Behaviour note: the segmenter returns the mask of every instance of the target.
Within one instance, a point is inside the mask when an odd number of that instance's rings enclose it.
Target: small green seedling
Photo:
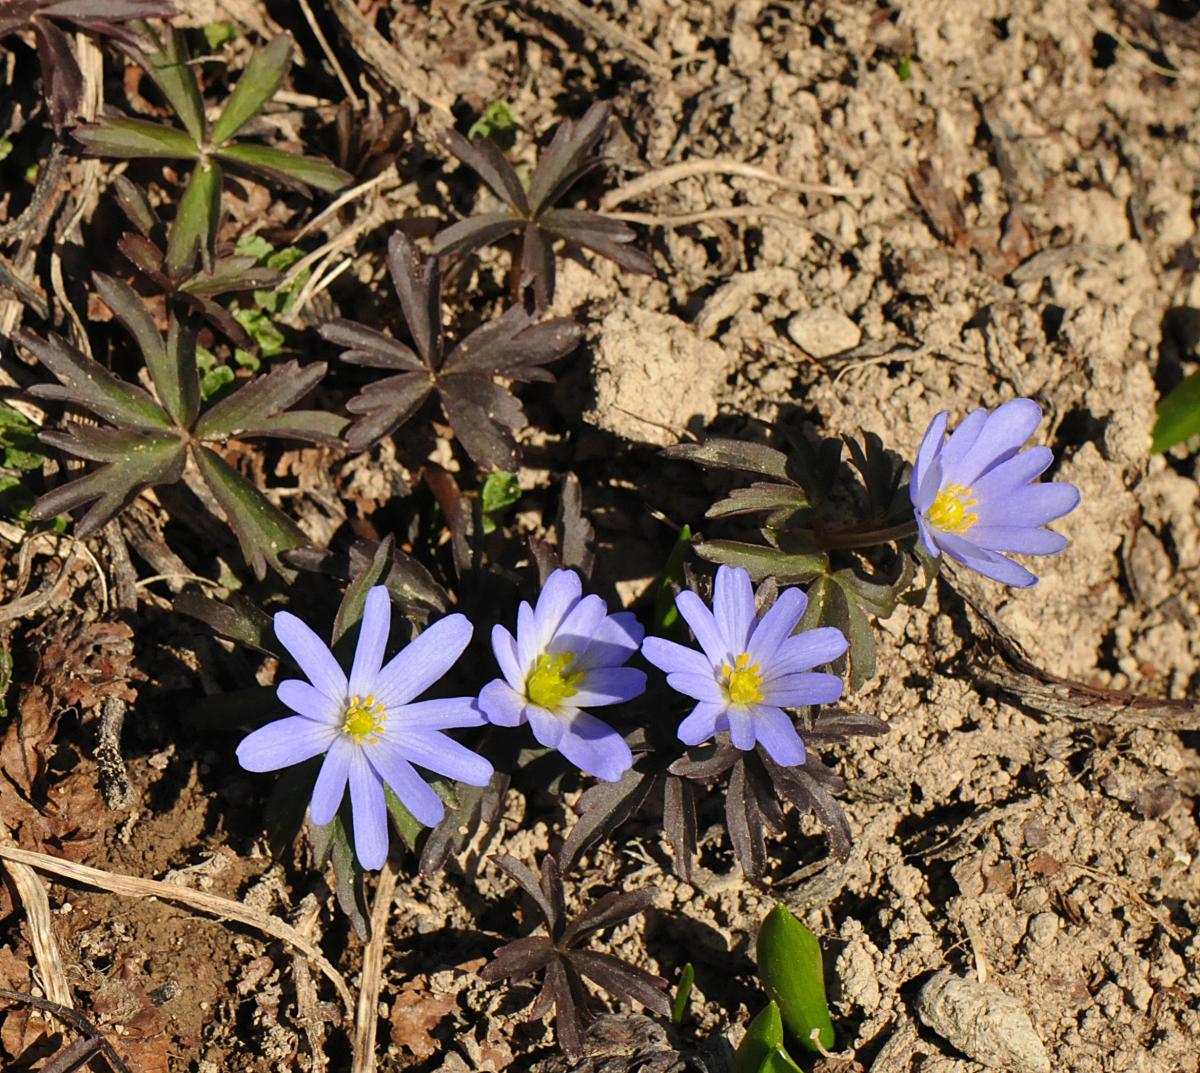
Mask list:
[[[752,1020],[734,1058],[733,1073],[758,1073],[773,1052],[783,1049],[784,1039],[783,1024],[778,1005],[772,1000]]]
[[[799,1046],[815,1053],[833,1050],[835,1035],[826,1000],[821,952],[818,939],[781,903],[767,916],[759,932],[756,951],[759,975],[768,994],[778,1006],[782,1022],[788,1033]]]
[[[492,533],[497,529],[505,511],[520,500],[521,491],[517,474],[500,471],[488,474],[483,483],[480,495],[480,503],[482,515],[482,525],[484,533]]]
[[[654,619],[661,630],[669,630],[680,617],[675,604],[676,587],[684,583],[683,563],[691,547],[692,532],[690,526],[684,524],[680,530],[655,588],[655,604]]]
[[[678,985],[671,1005],[671,1021],[675,1026],[681,1025],[685,1016],[692,989],[694,985],[695,973],[693,964],[689,962],[683,967]]]
[[[1157,406],[1157,418],[1153,429],[1151,449],[1153,453],[1165,452],[1176,445],[1200,434],[1200,373],[1195,373],[1186,379],[1160,400]]]

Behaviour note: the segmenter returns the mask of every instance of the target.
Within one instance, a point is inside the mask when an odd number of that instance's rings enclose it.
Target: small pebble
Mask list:
[[[827,308],[818,308],[803,311],[791,317],[787,326],[788,335],[796,345],[814,358],[826,358],[856,347],[861,340],[861,332],[857,325],[842,312]]]

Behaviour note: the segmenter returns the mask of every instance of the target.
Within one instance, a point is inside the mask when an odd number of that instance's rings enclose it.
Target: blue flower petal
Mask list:
[[[607,615],[607,607],[605,602],[600,596],[592,594],[582,597],[567,614],[555,631],[546,646],[546,651],[553,654],[568,652],[575,657],[588,647],[592,637]]]
[[[387,588],[383,586],[374,586],[369,590],[365,599],[362,619],[349,681],[349,694],[363,696],[373,692],[375,682],[381,667],[390,631],[391,613],[391,603]]]
[[[978,408],[967,415],[952,432],[939,455],[944,473],[956,470],[960,462],[974,446],[987,421],[988,411],[982,408]]]
[[[942,484],[943,464],[941,457],[936,457],[925,472],[921,485],[914,491],[910,484],[910,499],[919,516],[929,509],[932,505]]]
[[[606,781],[615,782],[632,766],[633,758],[627,743],[615,729],[585,711],[578,711],[567,722],[557,750],[570,762],[585,773]]]
[[[327,645],[301,620],[289,612],[281,611],[274,616],[274,629],[276,636],[314,686],[331,699],[342,701],[347,697],[347,679]]]
[[[728,705],[724,703],[700,702],[680,724],[677,730],[677,736],[685,745],[694,746],[711,738],[727,724],[725,718]]]
[[[372,690],[378,702],[389,708],[405,704],[423,692],[445,675],[463,652],[471,638],[473,626],[463,614],[452,614],[434,623],[390,660],[380,672]]]
[[[1068,543],[1067,538],[1056,532],[1048,529],[1024,526],[973,527],[969,534],[972,542],[982,548],[992,551],[1036,555],[1052,555],[1063,551]]]
[[[944,460],[944,482],[971,487],[984,474],[1016,454],[1037,428],[1042,416],[1041,408],[1032,399],[1018,398],[1004,403],[988,414],[977,438],[971,448],[952,464],[948,458]]]
[[[736,706],[729,706],[726,711],[726,716],[732,744],[741,751],[753,751],[756,742],[753,716],[751,708]]]
[[[579,577],[573,570],[559,569],[551,573],[543,586],[534,609],[535,638],[537,653],[545,651],[553,635],[581,597],[582,585]]]
[[[370,749],[369,763],[379,777],[389,786],[413,817],[426,826],[432,827],[437,825],[445,815],[444,803],[434,790],[425,782],[397,748],[386,740],[378,743]]]
[[[773,605],[753,627],[747,649],[753,662],[767,668],[784,642],[794,631],[805,611],[808,601],[806,595],[798,588],[792,587],[781,592]]]
[[[240,765],[247,771],[261,772],[277,770],[300,763],[326,751],[338,733],[335,728],[303,716],[291,716],[267,724],[250,734],[239,744],[236,753]]]
[[[948,411],[942,411],[933,418],[922,440],[912,471],[910,482],[910,496],[915,503],[917,490],[922,486],[928,468],[943,448],[948,420]]]
[[[708,659],[711,667],[719,667],[735,658],[736,653],[730,651],[727,642],[712,613],[697,594],[689,590],[685,590],[676,596],[676,606],[680,613],[688,624]]]
[[[748,572],[742,568],[723,565],[717,571],[714,589],[713,612],[717,626],[723,637],[730,652],[735,656],[746,651],[751,630],[757,617],[753,591]]]
[[[390,726],[383,739],[411,763],[451,779],[476,786],[487,785],[493,773],[493,767],[489,761],[443,733],[435,731],[391,731]],[[369,754],[377,745],[365,747]]]
[[[518,608],[516,639],[518,664],[525,674],[529,673],[538,657],[543,651],[539,643],[534,610],[527,601],[522,601]]]
[[[368,870],[381,869],[387,858],[389,838],[388,823],[383,784],[379,775],[363,754],[363,750],[357,749],[352,754],[349,769],[349,774],[355,853],[361,865]]]
[[[338,810],[345,794],[350,764],[356,747],[346,735],[339,735],[330,746],[322,765],[313,789],[310,810],[313,825],[322,826],[332,821]]]
[[[484,725],[486,721],[475,699],[470,697],[453,697],[417,701],[388,710],[384,731],[385,736],[393,730],[409,732],[420,730],[440,730],[452,728],[477,727]]]
[[[298,714],[326,725],[337,725],[341,722],[344,705],[344,701],[333,700],[306,681],[298,679],[289,679],[280,682],[276,688],[276,694],[281,703]]]
[[[943,551],[958,562],[989,578],[1014,587],[1026,588],[1037,584],[1037,577],[1022,566],[996,553],[986,550],[955,534],[939,533],[938,540]]]
[[[577,671],[601,667],[622,665],[637,651],[645,635],[645,631],[632,612],[618,612],[605,618],[594,632],[586,648],[577,654],[573,669]]]
[[[584,708],[627,702],[645,693],[647,677],[644,671],[626,667],[602,667],[585,672],[576,692],[569,700],[573,706]]]
[[[921,547],[933,558],[939,557],[941,548],[937,542],[937,531],[925,521],[919,513],[916,518]]]
[[[505,680],[514,689],[522,689],[530,669],[521,665],[518,658],[516,640],[506,628],[498,624],[493,627],[491,638],[493,652]]]
[[[806,631],[785,640],[770,663],[763,665],[763,671],[769,680],[781,676],[809,670],[813,667],[833,662],[846,652],[848,645],[846,637],[835,627],[822,627]]]
[[[843,684],[839,676],[822,672],[798,672],[770,679],[764,682],[762,689],[764,703],[778,707],[794,708],[835,702],[841,696]]]
[[[495,679],[483,687],[478,699],[478,706],[487,721],[494,725],[510,727],[518,726],[526,721],[526,710],[528,702],[525,696],[500,679]]]
[[[678,672],[667,675],[668,685],[677,692],[697,700],[723,704],[728,703],[728,699],[725,695],[710,669],[705,674],[693,674],[689,672]]]
[[[978,525],[983,526],[1010,524],[1016,519],[1022,526],[1037,527],[1062,517],[1076,508],[1080,501],[1080,493],[1074,485],[1062,481],[1027,485],[1004,499],[977,508]],[[973,529],[962,534],[967,539],[973,539]]]
[[[712,676],[714,668],[708,657],[696,650],[659,637],[648,637],[643,641],[641,650],[644,658],[657,668],[667,673],[683,673],[707,675]]]
[[[764,748],[773,761],[781,766],[788,767],[803,764],[807,755],[802,739],[788,715],[778,707],[763,704],[753,708],[753,722],[756,741]]]
[[[558,713],[554,713],[536,705],[528,704],[525,711],[533,735],[540,744],[549,749],[557,749],[565,732],[566,718],[573,714],[573,709],[565,708]]]
[[[975,495],[982,503],[988,503],[1002,499],[1035,480],[1053,463],[1053,452],[1047,446],[1039,445],[1028,449],[994,467],[976,481],[972,488]]]

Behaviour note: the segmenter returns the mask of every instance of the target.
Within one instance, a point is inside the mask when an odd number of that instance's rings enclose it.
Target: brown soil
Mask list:
[[[608,936],[607,947],[674,981],[686,960],[697,968],[691,1022],[670,1036],[632,1021],[605,1046],[614,1055],[579,1069],[725,1069],[720,1033],[734,1046],[763,1000],[753,969],[753,934],[773,902],[783,899],[822,939],[841,1054],[816,1068],[894,1073],[972,1073],[985,1055],[971,1033],[949,1040],[917,1016],[919,989],[940,968],[999,987],[1027,1012],[1053,1069],[1080,1073],[1184,1073],[1200,1069],[1200,718],[1112,717],[1112,707],[1024,701],[983,673],[990,627],[1019,644],[1038,668],[1101,690],[1192,700],[1200,687],[1200,532],[1194,459],[1148,454],[1155,403],[1196,344],[1175,332],[1180,310],[1200,308],[1200,18],[1185,5],[1016,0],[789,3],[607,0],[587,7],[660,59],[576,23],[559,4],[391,3],[368,5],[425,94],[458,102],[463,116],[503,98],[521,122],[516,154],[592,97],[614,98],[622,126],[609,149],[629,181],[687,161],[750,163],[783,183],[715,168],[653,189],[616,210],[654,214],[662,222],[642,229],[660,276],[630,277],[591,255],[561,265],[556,312],[577,314],[590,331],[589,354],[529,404],[532,420],[517,535],[549,523],[560,473],[577,472],[600,545],[599,574],[628,603],[646,591],[682,523],[699,524],[711,494],[702,474],[658,458],[657,447],[709,429],[735,435],[757,421],[808,419],[829,435],[873,433],[910,458],[932,416],[1032,395],[1048,413],[1040,434],[1059,460],[1053,477],[1079,485],[1084,503],[1058,526],[1072,541],[1031,591],[1010,591],[957,571],[881,624],[878,673],[848,705],[888,720],[890,733],[836,751],[856,847],[845,864],[830,860],[818,825],[793,817],[766,890],[742,881],[719,825],[703,833],[702,871],[694,886],[675,879],[652,818],[635,819],[570,873],[575,897],[649,885],[659,893],[654,911]],[[50,668],[39,661],[47,638],[110,619],[111,545],[97,538],[71,568],[69,590],[10,636],[18,674],[8,699],[28,725],[5,738],[0,817],[23,841],[104,869],[195,886],[301,922],[354,985],[363,951],[300,849],[273,863],[259,834],[265,783],[235,766],[236,725],[180,719],[198,696],[273,680],[275,672],[168,614],[162,583],[140,589],[131,661],[104,667],[89,648]],[[298,1013],[292,952],[258,933],[169,906],[48,881],[53,924],[77,1000],[140,1070],[246,1073],[349,1068],[349,1032],[327,987],[315,1021]],[[433,879],[404,874],[390,915],[378,1036],[381,1069],[450,1073],[560,1068],[548,1033],[521,1020],[532,991],[486,987],[474,974],[498,944],[516,936],[513,887],[484,862],[498,848],[528,862],[558,844],[572,816],[547,795],[510,791],[502,820]],[[289,451],[269,473],[302,490],[287,503],[318,544],[345,525],[366,533],[421,453],[452,463],[424,429],[366,458]],[[101,803],[93,742],[105,693],[71,694],[79,677],[132,688],[123,741],[134,804],[114,812]],[[352,212],[455,216],[476,187],[431,149],[414,151],[423,176]],[[0,886],[0,986],[28,990],[32,952],[16,891]],[[350,290],[382,279],[383,227],[361,236],[354,268],[305,312],[303,329],[350,305]],[[508,255],[487,249],[452,281],[461,305],[502,293]],[[12,1012],[0,1028],[4,1053],[16,1054],[27,1023]],[[18,550],[2,544],[6,598],[17,597]],[[55,573],[53,540],[33,554],[34,584]],[[258,28],[270,17],[249,1],[221,7]],[[49,767],[22,774],[19,732]],[[215,577],[214,560],[188,550],[183,565]],[[449,121],[426,107],[417,128],[428,135]],[[698,223],[672,220],[727,208]]]

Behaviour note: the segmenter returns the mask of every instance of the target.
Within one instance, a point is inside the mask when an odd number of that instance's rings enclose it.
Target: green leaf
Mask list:
[[[473,140],[478,137],[490,137],[499,132],[507,132],[516,128],[517,122],[510,106],[504,100],[497,100],[487,105],[478,119],[472,124],[467,133],[468,140]]]
[[[293,361],[279,366],[266,375],[256,377],[205,412],[195,426],[194,432],[198,439],[222,439],[235,436],[246,430],[261,427],[265,420],[283,412],[302,397],[321,380],[326,370],[325,363],[316,363],[303,368]]]
[[[793,485],[757,482],[747,487],[734,489],[727,497],[711,506],[706,513],[706,517],[712,519],[765,511],[793,513],[809,506],[808,497],[803,490]],[[771,524],[777,524],[783,519],[771,518]]]
[[[695,978],[695,972],[693,963],[689,962],[684,965],[671,1008],[671,1020],[674,1025],[681,1025],[686,1014],[687,1008]]]
[[[209,160],[197,166],[193,171],[180,202],[168,236],[167,258],[168,268],[172,276],[181,277],[191,271],[198,253],[205,264],[210,263],[219,217],[223,176],[221,168]]]
[[[290,34],[284,33],[276,37],[265,47],[256,51],[238,81],[211,133],[210,142],[215,147],[220,147],[233,138],[244,125],[255,116],[278,90],[290,65],[293,42]]]
[[[303,156],[266,146],[247,144],[234,144],[219,150],[217,154],[220,158],[265,174],[280,181],[296,183],[329,192],[340,189],[352,181],[353,177],[348,173],[324,160]]]
[[[764,445],[722,438],[709,438],[702,444],[681,444],[666,448],[662,453],[667,457],[692,461],[708,467],[746,472],[769,477],[792,483],[787,469],[787,456],[782,452]]]
[[[269,317],[262,311],[255,309],[236,309],[232,315],[249,333],[261,350],[264,357],[273,357],[282,352],[286,340],[284,335]]]
[[[305,545],[309,542],[299,527],[274,506],[241,474],[210,449],[201,446],[193,452],[201,474],[225,512],[237,536],[245,559],[260,581],[265,575],[267,565],[286,578],[293,574],[280,562],[279,555],[282,551]]]
[[[481,490],[481,508],[486,513],[494,513],[505,510],[520,499],[521,491],[517,474],[498,471],[491,473],[486,477]]]
[[[24,525],[29,521],[32,508],[35,501],[33,494],[17,477],[7,476],[0,476],[0,515]]]
[[[203,101],[195,75],[189,63],[190,59],[184,35],[175,27],[167,27],[161,40],[152,29],[143,24],[145,36],[159,47],[147,53],[131,50],[133,56],[143,67],[162,92],[180,119],[195,145],[199,146],[205,142],[206,125]]]
[[[680,529],[663,569],[655,584],[655,603],[654,618],[659,627],[664,630],[670,629],[678,620],[679,614],[675,601],[676,588],[684,583],[684,560],[691,546],[692,532],[690,526],[684,524]]]
[[[267,258],[274,252],[274,246],[260,235],[247,233],[239,236],[235,245],[235,250],[238,255],[254,257],[257,262],[265,263]]]
[[[759,1073],[803,1073],[800,1068],[784,1050],[780,1049],[769,1053],[759,1069]]]
[[[230,367],[222,365],[214,365],[211,369],[207,370],[201,378],[200,384],[201,394],[204,401],[210,401],[222,394],[223,388],[236,381],[236,374]]]
[[[176,596],[173,603],[174,611],[199,620],[221,636],[264,653],[278,656],[279,650],[273,639],[272,618],[244,597],[235,594],[226,602],[214,599],[197,592],[185,591]]]
[[[752,1020],[735,1054],[732,1073],[758,1073],[770,1054],[782,1048],[784,1041],[783,1026],[778,1005],[772,1000]]]
[[[822,552],[806,553],[790,553],[770,547],[728,540],[700,541],[694,546],[698,555],[711,561],[741,567],[747,570],[753,580],[759,580],[773,575],[782,583],[806,582],[825,572],[828,566],[827,556]]]
[[[94,155],[128,158],[199,159],[200,152],[196,142],[183,131],[157,123],[124,117],[114,117],[95,124],[84,124],[74,129],[73,135],[84,147],[86,151]]]
[[[350,629],[361,621],[368,591],[379,583],[389,566],[395,539],[390,533],[378,545],[369,565],[350,582],[341,601],[332,629],[332,644],[336,645]]]
[[[186,429],[194,421],[199,407],[198,384],[194,350],[195,333],[181,330],[177,318],[171,316],[168,339],[165,343],[149,311],[134,290],[123,281],[97,272],[92,275],[98,294],[136,340],[160,400],[178,425]]]
[[[821,1046],[827,1051],[834,1048],[835,1036],[826,1000],[821,950],[816,936],[781,903],[768,914],[757,936],[756,955],[759,975],[768,994],[778,1006],[783,1025],[798,1045],[815,1053],[820,1053],[811,1035],[816,1029]]]
[[[41,451],[36,428],[30,420],[17,410],[0,403],[0,458],[5,466],[23,470],[40,469],[45,460],[45,455]]]
[[[65,400],[82,407],[112,424],[127,428],[165,431],[173,426],[170,417],[145,389],[120,380],[94,359],[87,357],[53,333],[45,341],[23,328],[13,332],[13,338],[18,344],[31,352],[58,380],[62,386],[42,384],[31,387],[28,392],[36,397]]]
[[[211,51],[215,51],[232,41],[238,36],[238,28],[235,23],[227,22],[217,22],[203,26],[202,30],[206,43]]]
[[[327,825],[310,827],[310,839],[318,868],[332,859],[335,875],[335,889],[338,905],[350,921],[360,940],[366,941],[369,936],[369,916],[366,902],[364,873],[355,858],[346,823],[347,806],[343,805],[342,811]]]
[[[1162,453],[1192,437],[1200,434],[1200,371],[1191,375],[1160,400],[1157,405],[1157,418],[1153,428],[1151,448],[1152,453]]]
[[[386,806],[392,821],[393,827],[410,850],[415,850],[417,840],[425,827],[416,819],[412,815],[399,799],[391,788],[385,782],[384,786]]]

